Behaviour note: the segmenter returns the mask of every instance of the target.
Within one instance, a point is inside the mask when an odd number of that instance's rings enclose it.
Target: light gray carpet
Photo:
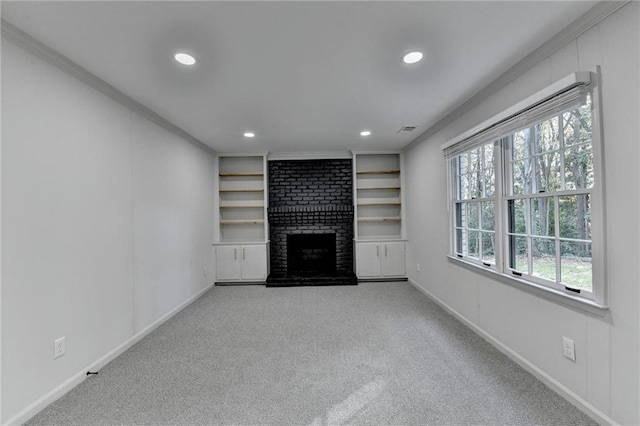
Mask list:
[[[365,283],[352,287],[267,288],[260,286],[216,287],[114,361],[32,419],[28,425],[51,424],[267,424],[290,425],[359,424],[383,425],[438,424],[456,425],[487,424],[594,425],[591,420],[405,282]]]

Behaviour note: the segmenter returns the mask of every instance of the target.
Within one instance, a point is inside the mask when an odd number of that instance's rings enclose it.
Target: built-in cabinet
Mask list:
[[[400,278],[406,276],[405,255],[405,243],[401,241],[399,242],[387,242],[381,243],[361,242],[357,243],[356,257],[357,267],[357,274],[359,278]]]
[[[217,270],[217,279],[221,281],[262,281],[266,280],[267,274],[267,261],[266,246],[262,244],[254,245],[218,245],[216,248]]]
[[[401,278],[406,276],[405,241],[404,236],[402,179],[401,170],[402,159],[401,153],[354,153],[355,242],[356,256],[356,273],[359,278]]]
[[[219,155],[218,161],[217,213],[216,251],[216,281],[265,281],[267,274],[267,228],[266,213],[267,199],[266,176],[266,155]]]

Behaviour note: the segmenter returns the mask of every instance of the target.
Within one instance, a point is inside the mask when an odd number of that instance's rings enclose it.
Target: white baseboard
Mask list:
[[[456,318],[515,362],[521,367],[533,375],[539,380],[598,423],[602,425],[617,425],[617,423],[607,415],[572,391],[564,385],[542,370],[522,356],[511,349],[479,327],[464,316],[459,313],[443,301],[418,284],[413,280],[409,278],[408,281],[412,285],[419,291],[439,305]]]
[[[129,339],[88,366],[83,369],[23,410],[15,416],[7,421],[3,426],[7,426],[20,425],[26,422],[52,403],[67,393],[87,378],[87,371],[97,371],[116,358],[148,335],[165,322],[199,298],[215,284],[211,283],[203,289],[143,329],[134,335]]]

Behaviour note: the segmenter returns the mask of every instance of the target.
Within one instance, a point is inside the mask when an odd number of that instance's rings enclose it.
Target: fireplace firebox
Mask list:
[[[334,276],[336,271],[336,237],[334,232],[327,234],[292,234],[287,236],[288,275],[292,277],[305,277]]]

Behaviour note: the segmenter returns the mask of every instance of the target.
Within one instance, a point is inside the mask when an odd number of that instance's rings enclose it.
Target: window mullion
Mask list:
[[[457,235],[457,220],[456,222],[458,196],[460,183],[459,162],[459,157],[454,157],[448,161],[447,168],[447,177],[449,182],[447,188],[447,196],[450,201],[448,204],[450,209],[449,213],[450,229],[454,230],[453,234],[450,237],[450,245],[452,253],[456,254],[458,250],[457,243],[458,240]]]
[[[559,200],[559,196],[554,196],[554,221],[555,233],[554,231],[555,239],[556,265],[556,282],[559,283],[562,281],[561,272],[561,255],[560,232],[560,219]]]
[[[506,220],[508,220],[506,212],[506,202],[504,197],[507,193],[508,195],[505,176],[509,176],[505,169],[508,168],[510,149],[506,138],[501,138],[494,144],[494,161],[495,173],[494,196],[495,201],[494,210],[494,236],[496,263],[496,268],[498,272],[504,273],[506,269],[505,261],[506,257],[504,252],[507,246],[505,238]]]
[[[537,182],[536,178],[537,168],[535,151],[535,147],[537,134],[536,129],[534,124],[529,129],[529,134],[530,138],[529,141],[529,161],[531,169],[532,174],[531,179],[531,193],[535,194],[538,193]],[[523,192],[526,193],[526,187]]]
[[[564,145],[565,147],[564,140],[564,118],[563,114],[559,114],[558,119],[559,147],[560,169],[561,190],[566,190],[565,173],[565,154]]]
[[[532,275],[533,268],[532,249],[532,235],[531,231],[532,227],[531,220],[531,212],[532,214],[531,205],[531,198],[525,200],[525,228],[527,247],[527,265],[528,269],[526,273],[529,275]]]

